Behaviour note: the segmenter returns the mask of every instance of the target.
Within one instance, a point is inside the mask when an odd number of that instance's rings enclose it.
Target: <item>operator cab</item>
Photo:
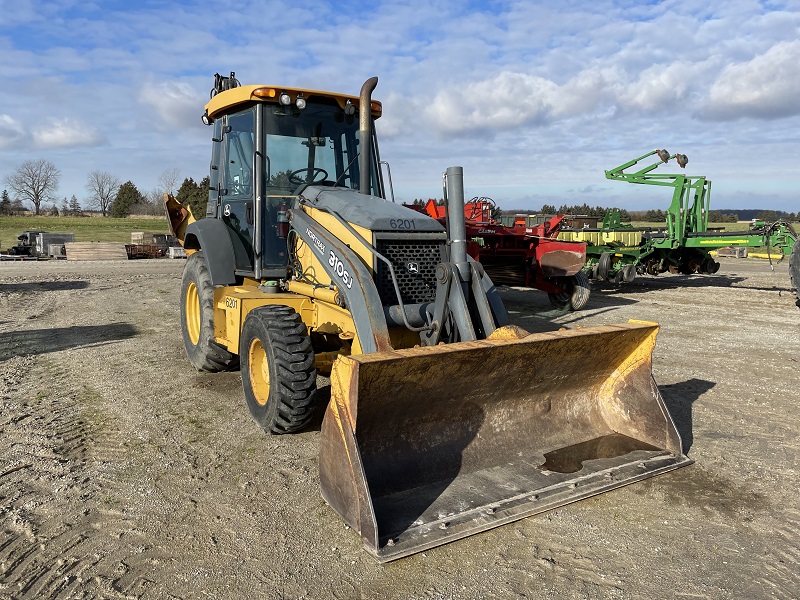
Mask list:
[[[214,126],[209,198],[206,217],[221,219],[233,233],[236,270],[239,275],[252,275],[257,272],[263,277],[284,277],[287,266],[288,211],[301,191],[308,185],[333,186],[359,190],[361,163],[359,156],[361,144],[357,97],[313,91],[262,86],[239,86],[234,78],[235,85],[216,84],[202,120]],[[374,127],[370,127],[370,195],[385,198],[374,134]],[[371,102],[371,119],[381,116],[380,103]]]

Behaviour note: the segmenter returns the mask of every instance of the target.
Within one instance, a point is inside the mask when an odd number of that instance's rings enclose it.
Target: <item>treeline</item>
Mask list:
[[[617,209],[620,213],[620,218],[622,222],[630,222],[633,218],[634,213],[623,209],[596,206],[592,207],[586,204],[578,205],[562,205],[558,208],[554,205],[544,204],[538,214],[547,215],[551,215],[562,214],[595,217],[602,220],[608,211]],[[518,214],[526,214],[532,212],[529,210],[521,210],[517,209],[509,210],[503,209],[501,213],[507,216]]]
[[[187,177],[176,191],[179,176],[178,169],[168,169],[160,175],[158,188],[143,192],[130,180],[123,183],[113,174],[102,171],[93,171],[87,175],[86,189],[88,193],[82,204],[74,193],[69,200],[65,197],[59,199],[57,194],[61,173],[53,163],[44,159],[24,161],[11,173],[3,177],[3,182],[9,187],[0,193],[0,215],[10,216],[26,214],[28,203],[36,215],[63,216],[86,216],[87,209],[97,211],[103,216],[122,218],[133,215],[164,215],[163,194],[172,194],[184,204],[190,206],[194,214],[200,217],[204,215],[209,191],[209,178],[205,177],[198,183]]]

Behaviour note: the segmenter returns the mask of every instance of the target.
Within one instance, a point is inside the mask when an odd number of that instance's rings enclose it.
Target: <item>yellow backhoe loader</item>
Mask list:
[[[314,411],[317,373],[330,373],[331,393],[321,430],[320,475],[323,497],[361,537],[368,553],[386,562],[691,463],[652,377],[650,364],[658,325],[643,322],[531,335],[512,325],[496,288],[465,249],[463,169],[448,167],[442,181],[449,214],[448,226],[388,199],[373,126],[383,106],[370,98],[378,78],[367,80],[358,96],[266,85],[240,85],[232,72],[229,78],[218,75],[202,120],[213,127],[210,195],[205,218],[197,220],[172,198],[165,199],[172,228],[189,255],[182,282],[182,333],[189,361],[200,371],[240,368],[246,402],[253,419],[270,434],[290,433],[306,427]]]

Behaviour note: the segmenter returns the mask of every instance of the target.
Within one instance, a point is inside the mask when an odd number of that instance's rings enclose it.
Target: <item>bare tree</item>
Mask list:
[[[165,211],[163,193],[165,193],[158,189],[154,189],[147,193],[146,195],[149,213],[148,214],[157,216],[158,215],[164,215]]]
[[[41,205],[44,201],[54,199],[54,193],[58,189],[61,173],[52,162],[45,159],[37,159],[23,162],[14,172],[4,178],[4,182],[11,188],[15,195],[16,199],[29,201],[33,204],[36,216],[40,214]]]
[[[180,176],[180,172],[178,168],[172,168],[164,171],[159,177],[159,184],[164,193],[175,196],[176,189]]]
[[[120,183],[117,177],[109,173],[101,171],[92,171],[88,176],[86,187],[90,194],[88,199],[89,205],[100,210],[103,216],[106,216],[111,204],[116,196]]]

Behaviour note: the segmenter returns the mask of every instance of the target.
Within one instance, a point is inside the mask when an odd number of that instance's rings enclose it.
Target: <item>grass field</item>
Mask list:
[[[17,236],[24,231],[45,231],[51,233],[73,233],[76,241],[95,241],[131,243],[131,232],[138,231],[146,231],[154,233],[169,233],[168,224],[166,218],[129,218],[67,217],[27,216],[25,217],[0,217],[0,249],[5,250],[17,244]]]

